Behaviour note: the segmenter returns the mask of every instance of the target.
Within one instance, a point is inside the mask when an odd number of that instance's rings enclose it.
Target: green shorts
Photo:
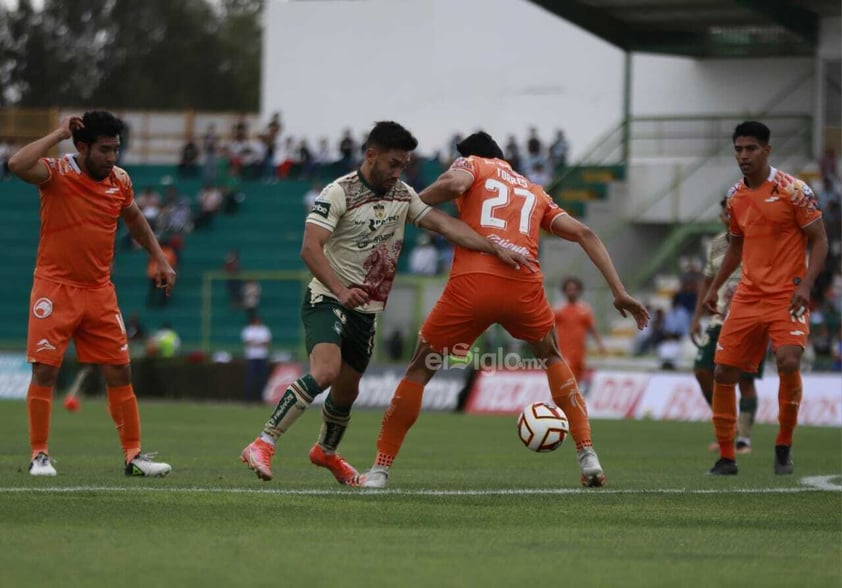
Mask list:
[[[372,355],[375,332],[375,314],[350,310],[342,306],[336,299],[326,296],[311,304],[312,295],[309,287],[305,293],[301,313],[305,334],[305,343],[308,356],[317,343],[331,343],[340,346],[342,360],[355,370],[361,373],[365,371]]]
[[[694,365],[695,370],[703,369],[713,371],[715,367],[714,357],[716,350],[716,346],[721,332],[722,324],[709,326],[705,331],[706,343],[698,349],[695,360]],[[761,379],[763,375],[764,363],[762,360],[756,373],[742,373],[740,378],[746,378]]]

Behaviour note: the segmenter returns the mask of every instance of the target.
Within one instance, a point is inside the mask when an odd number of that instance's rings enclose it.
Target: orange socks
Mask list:
[[[778,394],[779,408],[779,432],[776,439],[776,445],[792,446],[793,433],[797,423],[798,413],[802,395],[802,382],[800,372],[797,371],[792,373],[779,373],[779,390]]]
[[[713,421],[716,437],[720,447],[720,456],[726,459],[735,460],[735,448],[734,443],[736,432],[737,413],[736,384],[726,384],[715,382],[714,386],[712,407],[713,413]]]
[[[108,408],[118,432],[126,464],[140,452],[140,420],[137,400],[131,384],[126,386],[112,387],[107,388],[107,398]]]
[[[586,403],[578,388],[577,383],[572,371],[563,359],[561,362],[551,364],[547,369],[547,374],[552,398],[556,405],[564,411],[568,418],[571,434],[576,443],[577,451],[592,445],[591,432]]]
[[[29,425],[29,432],[32,457],[41,452],[48,453],[47,445],[49,433],[52,397],[52,387],[40,386],[30,383],[26,400]]]
[[[393,461],[397,455],[408,431],[416,421],[421,409],[424,386],[403,378],[399,384],[388,408],[384,415],[380,433],[377,440],[377,455],[374,466],[391,467]]]

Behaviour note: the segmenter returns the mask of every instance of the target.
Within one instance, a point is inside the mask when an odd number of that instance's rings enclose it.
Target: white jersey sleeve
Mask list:
[[[314,224],[333,232],[336,228],[339,221],[346,211],[347,205],[346,195],[344,190],[340,184],[336,183],[331,183],[322,191],[316,199],[311,210],[306,219],[306,222]]]

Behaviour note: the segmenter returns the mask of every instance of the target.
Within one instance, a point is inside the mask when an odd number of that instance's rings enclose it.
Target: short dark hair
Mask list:
[[[380,121],[375,123],[366,140],[365,147],[377,148],[387,150],[395,149],[405,151],[412,151],[417,147],[418,143],[417,139],[404,127],[398,123],[393,121]]]
[[[572,283],[576,285],[580,291],[584,290],[584,286],[582,280],[577,277],[573,276],[569,276],[562,279],[561,287],[562,291],[565,290],[568,284]]]
[[[109,112],[105,111],[89,111],[84,113],[82,120],[84,128],[73,130],[73,144],[79,143],[92,144],[96,142],[99,137],[109,137],[120,136],[123,132],[125,125],[121,120]]]
[[[763,123],[756,121],[746,121],[737,125],[732,136],[732,141],[735,142],[738,137],[750,137],[755,138],[762,144],[768,144],[770,139],[771,133],[770,129]]]
[[[493,138],[487,133],[483,131],[479,131],[470,135],[458,143],[456,147],[458,153],[464,157],[473,155],[486,158],[504,159],[504,155],[502,150]]]

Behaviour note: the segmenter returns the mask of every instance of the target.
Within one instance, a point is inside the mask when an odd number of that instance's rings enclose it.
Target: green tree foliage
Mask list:
[[[113,108],[143,108],[217,110],[254,110],[258,109],[260,78],[262,0],[178,0],[45,0],[40,11],[34,8],[31,0],[21,0],[15,10],[0,6],[0,106],[42,107],[57,106],[99,106]]]

